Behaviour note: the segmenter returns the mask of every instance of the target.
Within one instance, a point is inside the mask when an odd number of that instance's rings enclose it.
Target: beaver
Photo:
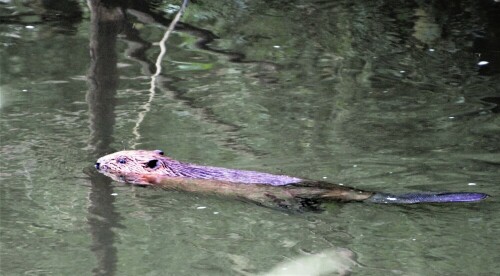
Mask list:
[[[296,177],[244,170],[199,165],[178,161],[166,156],[162,150],[127,150],[113,153],[102,157],[97,160],[95,167],[98,171],[110,177],[114,180],[142,186],[151,186],[193,192],[222,195],[247,200],[266,206],[276,206],[282,208],[294,210],[321,210],[320,204],[324,202],[333,201],[347,202],[351,201],[381,203],[405,204],[424,203],[473,202],[482,200],[490,196],[486,194],[469,192],[415,193],[395,195],[381,192],[367,191],[328,182],[304,179]]]

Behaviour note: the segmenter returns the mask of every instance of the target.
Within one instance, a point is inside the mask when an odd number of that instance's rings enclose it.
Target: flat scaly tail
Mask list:
[[[375,203],[398,204],[405,204],[428,203],[442,203],[465,202],[476,202],[484,199],[490,196],[484,193],[462,192],[446,192],[436,193],[430,192],[428,193],[411,193],[395,195],[391,194],[383,193],[376,193],[365,201]]]

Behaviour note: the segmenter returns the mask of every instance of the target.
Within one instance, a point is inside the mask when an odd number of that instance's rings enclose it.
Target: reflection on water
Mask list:
[[[356,254],[359,265],[350,267],[358,275],[412,274],[434,275],[451,274],[493,274],[498,271],[498,237],[500,226],[495,188],[498,181],[500,122],[498,110],[500,95],[499,4],[494,1],[374,2],[351,1],[225,2],[192,2],[167,47],[167,54],[149,111],[144,112],[159,41],[178,6],[156,2],[128,1],[127,6],[104,5],[98,0],[86,4],[75,1],[5,2],[0,6],[1,194],[0,206],[1,270],[4,274],[102,274],[251,275],[282,271],[282,267],[306,267],[307,272],[315,272],[314,266],[336,271],[320,257],[345,247]],[[258,170],[345,183],[365,189],[404,193],[419,190],[480,191],[494,196],[481,204],[433,205],[393,207],[364,204],[331,205],[325,214],[292,215],[228,199],[122,186],[89,172],[97,157],[114,150],[129,148],[138,143],[137,148],[162,149],[176,159],[211,165]],[[132,131],[142,111],[145,115],[136,135]]]
[[[303,275],[313,276],[320,275],[328,275],[334,273],[344,275],[351,271],[351,267],[357,263],[352,259],[353,255],[351,251],[339,248],[340,249],[332,249],[287,261],[278,265],[270,271],[263,274],[268,276]]]

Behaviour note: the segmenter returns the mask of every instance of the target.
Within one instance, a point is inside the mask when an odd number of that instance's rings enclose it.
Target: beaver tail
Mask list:
[[[465,202],[476,202],[484,199],[490,196],[483,193],[461,192],[455,192],[435,193],[429,192],[431,193],[412,193],[396,195],[389,194],[383,193],[376,193],[365,201],[375,203],[398,204],[405,204],[428,203],[442,203]]]

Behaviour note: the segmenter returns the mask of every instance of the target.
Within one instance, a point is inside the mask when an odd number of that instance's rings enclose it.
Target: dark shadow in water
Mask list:
[[[479,74],[487,76],[492,76],[500,73],[500,22],[500,5],[498,5],[497,1],[479,1],[478,4],[482,10],[484,16],[488,19],[484,21],[488,24],[484,27],[484,32],[475,33],[474,46],[474,51],[480,54],[480,59],[489,62],[489,64],[485,66],[481,66],[479,69]]]
[[[83,18],[83,13],[78,2],[69,0],[65,1],[55,0],[44,0],[42,1],[30,1],[22,4],[23,6],[30,7],[33,11],[13,12],[11,14],[0,16],[0,24],[16,24],[23,25],[27,23],[31,25],[49,25],[51,28],[46,29],[59,33],[63,33],[72,34],[77,32],[79,24],[80,24]]]
[[[89,121],[90,135],[89,144],[92,150],[92,154],[95,159],[113,150],[109,146],[113,140],[112,134],[115,121],[114,108],[116,104],[116,91],[118,82],[116,44],[117,36],[122,30],[125,23],[122,9],[105,5],[105,1],[95,0],[89,0],[88,4],[91,11],[90,42],[90,53],[91,61],[88,76],[89,89],[86,98],[89,108],[90,123]],[[119,227],[120,216],[116,211],[114,205],[113,187],[110,179],[97,174],[91,174],[91,187],[89,196],[90,204],[88,211],[88,222],[92,239],[91,249],[95,254],[98,266],[93,269],[93,275],[112,275],[116,274],[117,258],[117,251],[114,245],[115,235],[113,228]]]
[[[176,25],[176,30],[182,32],[188,33],[198,38],[196,45],[199,49],[205,50],[214,53],[220,54],[226,57],[230,62],[245,63],[252,63],[262,65],[269,69],[277,70],[278,64],[268,61],[248,60],[245,54],[237,51],[222,49],[218,49],[209,45],[209,44],[220,37],[208,30],[196,27],[179,21]],[[145,24],[157,24],[168,27],[172,20],[167,18],[165,13],[155,8],[153,2],[155,1],[129,1],[128,5],[126,8],[126,12],[136,17],[140,21]]]
[[[482,101],[489,104],[490,109],[492,113],[500,113],[500,97],[485,97],[480,99]]]

